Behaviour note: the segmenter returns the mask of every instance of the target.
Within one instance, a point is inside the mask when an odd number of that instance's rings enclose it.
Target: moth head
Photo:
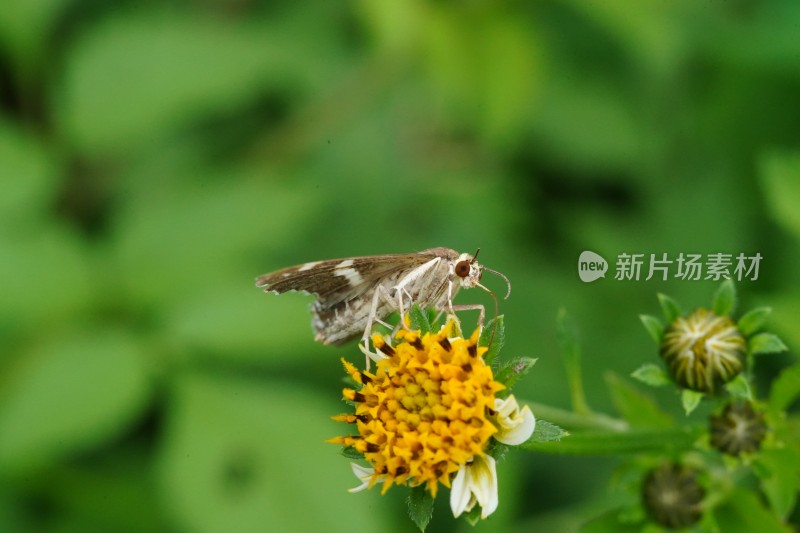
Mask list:
[[[479,286],[484,267],[475,260],[477,253],[474,256],[467,253],[461,253],[453,264],[453,273],[461,286],[467,288]]]

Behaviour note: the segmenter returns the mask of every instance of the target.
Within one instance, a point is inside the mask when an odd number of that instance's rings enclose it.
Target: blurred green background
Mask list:
[[[743,306],[773,305],[772,326],[792,348],[800,342],[800,247],[800,3],[780,2],[461,1],[191,0],[181,1],[5,0],[0,11],[0,531],[414,531],[404,508],[405,489],[347,494],[358,483],[337,448],[322,441],[348,430],[327,417],[344,411],[340,357],[362,361],[355,344],[338,349],[314,344],[304,295],[265,296],[252,285],[256,275],[305,261],[356,255],[409,252],[439,245],[481,254],[481,262],[508,275],[513,284],[511,299],[500,303],[508,325],[504,356],[538,356],[538,365],[516,389],[517,397],[567,408],[569,396],[555,336],[555,314],[563,305],[582,329],[587,397],[595,410],[611,409],[605,381],[658,359],[637,315],[659,312],[655,292],[667,292],[689,307],[708,303],[716,283],[673,280],[579,282],[575,265],[581,250],[592,250],[612,261],[619,253],[761,253],[760,279],[738,284]],[[474,531],[569,531],[618,502],[608,487],[617,459],[548,457],[514,452],[500,466],[500,509]],[[450,516],[445,490],[437,505],[431,531],[472,530]],[[765,359],[764,381],[793,359],[791,354]],[[488,295],[470,290],[456,300],[493,306]],[[502,294],[503,280],[487,275],[484,283]],[[662,397],[677,412],[677,397],[666,391]]]

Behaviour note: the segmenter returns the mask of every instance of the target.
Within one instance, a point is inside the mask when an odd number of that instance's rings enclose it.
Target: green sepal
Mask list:
[[[640,315],[640,319],[651,338],[658,344],[660,344],[664,333],[664,326],[658,318],[651,315]]]
[[[490,364],[499,353],[505,342],[505,333],[504,316],[500,315],[495,319],[490,320],[484,327],[479,339],[479,346],[484,346],[488,347],[488,351],[483,356],[486,364]]]
[[[747,337],[753,334],[757,331],[762,328],[772,310],[770,307],[758,307],[744,314],[739,320],[737,324],[737,327],[742,334]]]
[[[495,380],[505,385],[509,390],[518,380],[526,375],[538,360],[537,358],[521,357],[504,364],[499,368],[495,374]]]
[[[559,441],[563,438],[569,435],[569,433],[560,427],[545,420],[537,419],[534,432],[527,442],[522,444],[523,447],[527,444]]]
[[[421,335],[432,332],[432,326],[428,316],[418,305],[414,304],[408,311],[408,314],[410,329],[414,331],[420,331]]]
[[[753,354],[781,353],[788,350],[787,347],[776,335],[769,333],[762,333],[755,335],[748,340],[748,353]]]
[[[671,324],[675,319],[681,316],[681,310],[679,305],[675,300],[663,293],[658,293],[657,295],[662,311],[664,317],[667,324]]]
[[[659,366],[651,363],[648,363],[641,366],[632,373],[630,376],[646,384],[654,387],[658,387],[671,384],[673,383],[666,371]]]
[[[731,381],[725,384],[725,388],[734,398],[743,399],[750,401],[752,401],[752,392],[748,381],[743,374],[739,374]]]
[[[728,315],[734,310],[736,302],[736,291],[732,280],[726,279],[721,285],[714,295],[712,302],[712,309],[715,314],[719,316],[724,316]]]
[[[352,446],[348,446],[342,448],[340,452],[341,455],[348,459],[355,460],[363,460],[364,457],[363,453],[359,452]]]
[[[423,484],[416,487],[412,487],[407,498],[408,512],[410,517],[421,531],[424,532],[432,517],[434,506],[434,499],[426,489],[426,485]]]
[[[682,389],[681,399],[682,405],[687,416],[691,414],[697,407],[705,395],[703,392],[694,391],[689,389]]]

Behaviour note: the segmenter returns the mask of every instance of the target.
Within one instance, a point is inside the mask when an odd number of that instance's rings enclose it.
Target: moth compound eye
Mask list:
[[[463,260],[458,262],[455,266],[455,271],[456,275],[462,278],[467,277],[470,273],[471,268],[470,267],[470,262],[466,260]]]

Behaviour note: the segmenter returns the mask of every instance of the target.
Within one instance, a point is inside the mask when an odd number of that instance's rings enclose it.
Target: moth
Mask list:
[[[403,315],[413,302],[425,309],[453,312],[473,309],[480,310],[479,321],[482,325],[485,312],[482,305],[453,305],[453,299],[460,288],[479,287],[493,296],[497,308],[497,295],[480,283],[484,271],[492,272],[505,280],[508,288],[506,299],[510,295],[511,285],[506,276],[477,262],[477,254],[460,253],[448,248],[438,247],[415,253],[381,255],[314,261],[282,269],[256,278],[256,286],[277,294],[293,291],[298,291],[317,296],[311,306],[312,324],[316,340],[325,344],[342,344],[360,335],[365,347],[376,322],[392,328],[383,321],[395,311]]]

